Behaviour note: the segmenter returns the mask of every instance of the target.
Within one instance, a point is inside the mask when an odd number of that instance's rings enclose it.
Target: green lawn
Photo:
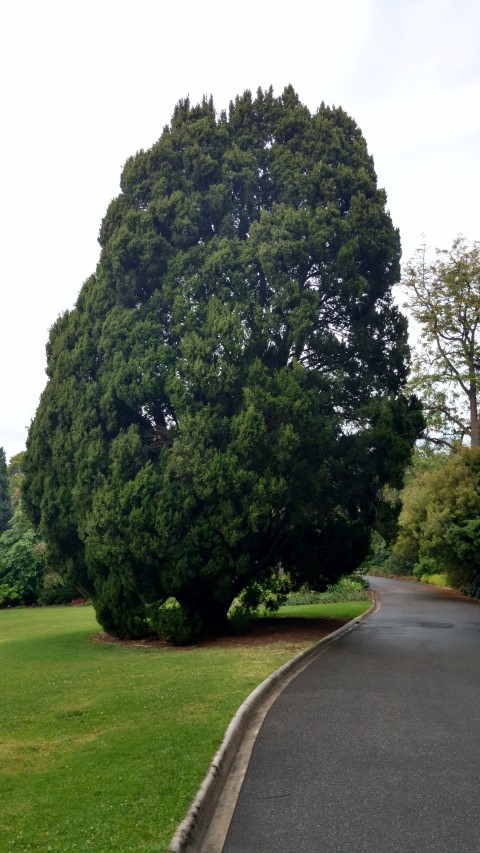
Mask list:
[[[327,603],[323,604],[295,605],[281,607],[276,615],[281,616],[286,616],[307,617],[312,618],[319,617],[340,620],[349,620],[355,618],[368,610],[371,605],[371,600],[364,601]]]
[[[241,702],[261,680],[292,656],[292,643],[234,648],[152,649],[91,641],[98,628],[92,607],[0,610],[0,670],[3,684],[0,693],[0,853],[25,853],[31,851],[114,853],[163,851],[192,799],[229,722]],[[303,615],[352,618],[369,606],[368,601],[345,604],[341,616],[335,609],[340,605],[314,605],[287,609]]]

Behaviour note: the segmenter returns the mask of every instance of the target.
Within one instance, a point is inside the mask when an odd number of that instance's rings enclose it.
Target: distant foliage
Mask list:
[[[463,587],[475,583],[478,576],[478,556],[480,552],[480,449],[475,447],[460,447],[450,455],[438,457],[434,466],[418,472],[410,480],[403,493],[403,506],[399,519],[399,536],[393,551],[409,562],[415,575],[422,578],[429,575],[445,574],[449,585]]]
[[[0,537],[0,587],[3,591],[0,597],[0,606],[12,606],[16,604],[32,604],[38,602],[43,583],[43,577],[45,566],[45,549],[31,524],[19,507],[16,511],[9,528]]]
[[[361,570],[366,573],[373,576],[397,576],[401,577],[411,575],[413,571],[413,563],[395,550],[394,545],[387,543],[377,530],[373,530],[369,554],[366,560],[362,563]]]
[[[391,554],[391,550],[386,541],[376,529],[372,533],[369,553],[367,559],[363,562],[362,566],[365,570],[372,566],[380,568],[390,559]]]
[[[7,470],[8,476],[10,494],[13,506],[15,508],[19,505],[21,498],[21,490],[24,477],[23,468],[23,463],[25,455],[25,451],[23,451],[10,458]]]
[[[446,587],[450,587],[450,581],[449,577],[447,573],[440,573],[436,573],[426,574],[421,575],[419,579],[423,582],[426,583],[438,586]]]
[[[66,581],[65,575],[49,570],[46,559],[46,546],[25,514],[19,504],[11,520],[9,528],[0,536],[0,607],[40,604],[42,605],[67,603],[78,594],[74,587]]]
[[[426,418],[425,440],[454,450],[455,442],[463,442],[467,436],[473,446],[480,446],[480,423],[478,405],[480,374],[480,342],[478,336],[480,317],[480,242],[470,244],[460,235],[448,250],[436,250],[435,260],[429,259],[426,245],[421,246],[411,260],[406,263],[403,281],[408,293],[408,306],[420,329],[420,341],[414,353],[413,368],[410,386],[422,401]]]
[[[0,607],[10,607],[20,605],[47,604],[59,604],[68,602],[78,594],[65,572],[59,573],[48,568],[46,557],[46,545],[23,510],[21,499],[21,489],[24,476],[23,467],[25,451],[12,457],[7,468],[8,485],[11,502],[12,514],[7,528],[0,537]]]
[[[368,582],[362,577],[358,575],[352,576],[345,576],[341,578],[334,584],[328,585],[326,591],[322,593],[313,591],[305,587],[296,592],[291,592],[287,598],[286,603],[290,605],[297,605],[319,603],[330,603],[363,600],[367,600],[368,596],[367,592]]]
[[[10,520],[13,514],[13,504],[11,499],[8,475],[5,452],[2,446],[0,449],[0,535],[7,529]]]

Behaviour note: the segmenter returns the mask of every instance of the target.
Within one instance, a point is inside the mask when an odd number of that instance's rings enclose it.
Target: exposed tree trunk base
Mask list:
[[[203,634],[224,634],[231,633],[231,626],[227,616],[230,604],[225,602],[216,600],[211,596],[204,595],[179,601],[184,610],[188,619],[193,621],[200,617],[202,627],[201,630]]]

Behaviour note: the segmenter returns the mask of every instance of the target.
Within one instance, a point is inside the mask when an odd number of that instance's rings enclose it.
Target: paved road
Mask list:
[[[222,853],[429,853],[480,853],[480,605],[425,585],[381,579],[371,579],[383,605],[372,618],[328,648],[290,684],[272,706],[259,733]]]

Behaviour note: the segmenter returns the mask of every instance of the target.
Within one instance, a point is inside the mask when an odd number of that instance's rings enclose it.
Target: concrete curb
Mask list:
[[[327,646],[356,628],[358,624],[371,616],[379,606],[374,599],[370,608],[361,615],[307,649],[286,663],[257,686],[238,709],[230,723],[220,746],[215,755],[204,779],[185,817],[178,826],[165,853],[185,853],[203,816],[212,813],[227,775],[249,724],[258,708],[278,686],[282,680],[289,680],[301,670]]]

